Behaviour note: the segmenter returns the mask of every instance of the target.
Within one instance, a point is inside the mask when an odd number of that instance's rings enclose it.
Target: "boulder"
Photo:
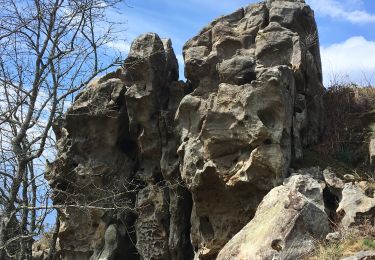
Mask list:
[[[345,184],[343,180],[337,177],[337,175],[329,168],[328,168],[323,171],[323,176],[326,183],[328,187],[332,188],[334,190],[338,193],[343,189]]]
[[[352,256],[347,257],[340,259],[343,260],[370,260],[375,259],[375,251],[371,250],[367,251],[362,251],[357,253]]]
[[[342,191],[342,198],[337,209],[337,213],[341,218],[341,224],[345,227],[349,227],[360,223],[367,219],[374,226],[375,206],[375,201],[374,194],[366,194],[366,187],[369,186],[362,182],[363,183],[346,183]]]
[[[311,253],[315,247],[315,240],[322,239],[330,232],[330,224],[327,216],[324,210],[323,191],[324,185],[308,175],[295,175],[284,181],[284,184],[273,189],[266,195],[258,207],[254,218],[223,247],[217,258],[218,260],[225,259],[281,259],[285,260],[290,259],[298,259]]]

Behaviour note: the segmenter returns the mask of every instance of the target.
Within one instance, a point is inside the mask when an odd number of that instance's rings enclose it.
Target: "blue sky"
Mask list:
[[[375,85],[375,0],[305,0],[314,9],[319,31],[325,85],[328,86],[330,81],[335,79],[355,82],[363,85],[369,82]],[[189,39],[197,34],[201,28],[215,18],[232,12],[241,7],[259,1],[251,0],[126,0],[126,4],[120,5],[120,12],[111,14],[111,18],[124,23],[124,29],[121,39],[111,43],[112,47],[126,54],[133,39],[144,32],[156,32],[162,37],[172,38],[173,46],[180,63],[180,78],[183,78],[182,46]]]

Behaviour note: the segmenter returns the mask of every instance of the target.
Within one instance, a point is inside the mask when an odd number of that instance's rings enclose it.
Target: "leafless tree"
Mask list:
[[[122,0],[0,0],[0,150],[0,259],[31,259],[31,247],[34,237],[40,234],[47,214],[51,211],[50,204],[49,189],[43,177],[45,161],[53,155],[55,141],[51,129],[54,121],[63,113],[73,97],[87,82],[114,66],[117,62],[106,47],[116,34],[115,24],[107,19],[107,12]]]

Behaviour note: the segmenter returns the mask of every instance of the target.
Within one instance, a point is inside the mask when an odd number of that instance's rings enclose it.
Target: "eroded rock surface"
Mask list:
[[[348,227],[352,225],[357,225],[365,220],[369,221],[373,226],[375,223],[375,205],[374,190],[368,186],[367,182],[359,182],[354,183],[346,183],[342,191],[342,199],[337,210],[338,215],[342,218],[341,223],[344,227]]]
[[[178,81],[178,66],[170,40],[162,40],[155,34],[150,33],[141,36],[134,41],[123,68],[89,84],[77,98],[65,117],[55,129],[59,142],[59,155],[55,162],[49,166],[48,178],[54,190],[54,202],[70,205],[60,211],[61,226],[59,234],[61,250],[64,259],[140,259],[168,259],[173,255],[177,259],[184,259],[191,252],[189,239],[191,203],[190,194],[179,184],[178,159],[176,152],[176,139],[174,134],[173,119],[177,106],[184,93],[184,84]]]
[[[198,258],[213,258],[221,247],[253,217],[256,208],[263,196],[286,176],[291,158],[302,158],[302,146],[316,142],[321,131],[322,109],[321,95],[322,91],[320,59],[316,28],[312,10],[302,1],[267,1],[262,3],[251,5],[214,21],[202,30],[199,35],[188,41],[184,47],[185,75],[193,92],[183,98],[176,115],[181,143],[178,152],[181,157],[181,174],[193,196],[192,227],[191,238]]]
[[[232,14],[218,18],[185,44],[184,51],[186,83],[178,80],[178,63],[169,40],[163,40],[153,33],[144,34],[133,42],[128,56],[122,68],[90,83],[77,98],[64,117],[57,122],[54,129],[58,140],[59,153],[56,161],[48,166],[47,178],[54,190],[54,203],[67,205],[60,210],[61,227],[59,234],[62,259],[214,259],[225,244],[252,219],[259,204],[267,193],[286,178],[291,160],[303,158],[302,147],[318,141],[322,126],[322,78],[317,30],[312,11],[303,1],[277,1],[269,0],[240,9]],[[302,191],[293,191],[304,206],[315,207],[320,214],[321,207],[304,200]],[[314,189],[320,197],[321,187]],[[302,216],[299,221],[310,221]],[[281,186],[280,190],[293,188]],[[289,243],[289,238],[284,237],[285,243]]]

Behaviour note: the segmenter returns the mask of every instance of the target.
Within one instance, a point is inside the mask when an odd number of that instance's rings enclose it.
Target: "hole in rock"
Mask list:
[[[263,144],[266,145],[271,145],[272,143],[271,139],[267,139],[263,141]]]
[[[204,165],[204,161],[201,159],[199,159],[196,164],[196,165],[198,169],[202,169]]]
[[[208,238],[212,237],[214,233],[213,228],[209,220],[209,217],[205,216],[204,217],[200,217],[199,220],[200,224],[200,228],[204,237]]]
[[[61,182],[56,185],[56,189],[62,191],[66,191],[68,187],[68,184],[65,182]]]
[[[339,205],[339,201],[340,199],[331,191],[329,187],[325,187],[323,191],[323,197],[325,208],[325,210],[330,220],[331,220],[334,222],[340,221],[339,220],[336,211]]]
[[[272,110],[268,109],[263,109],[265,110],[259,110],[257,114],[261,122],[268,128],[274,128],[275,126],[276,121],[275,116]]]
[[[242,82],[239,83],[243,84],[250,83],[254,80],[256,80],[256,73],[252,71],[250,71],[246,72],[243,76],[243,78]]]
[[[269,25],[270,21],[270,18],[269,11],[266,7],[265,12],[264,19],[262,25],[261,24],[261,29],[263,29]]]
[[[118,142],[118,146],[123,153],[124,153],[131,158],[134,158],[132,157],[136,156],[137,146],[136,142],[133,141],[128,139],[123,139]]]
[[[282,240],[278,239],[276,239],[272,241],[271,244],[272,249],[273,249],[279,252],[280,251],[282,251],[282,245],[281,247]]]
[[[93,228],[97,228],[99,225],[99,223],[94,222],[92,225]]]
[[[302,113],[303,111],[303,109],[299,107],[295,107],[294,111],[297,113]]]

